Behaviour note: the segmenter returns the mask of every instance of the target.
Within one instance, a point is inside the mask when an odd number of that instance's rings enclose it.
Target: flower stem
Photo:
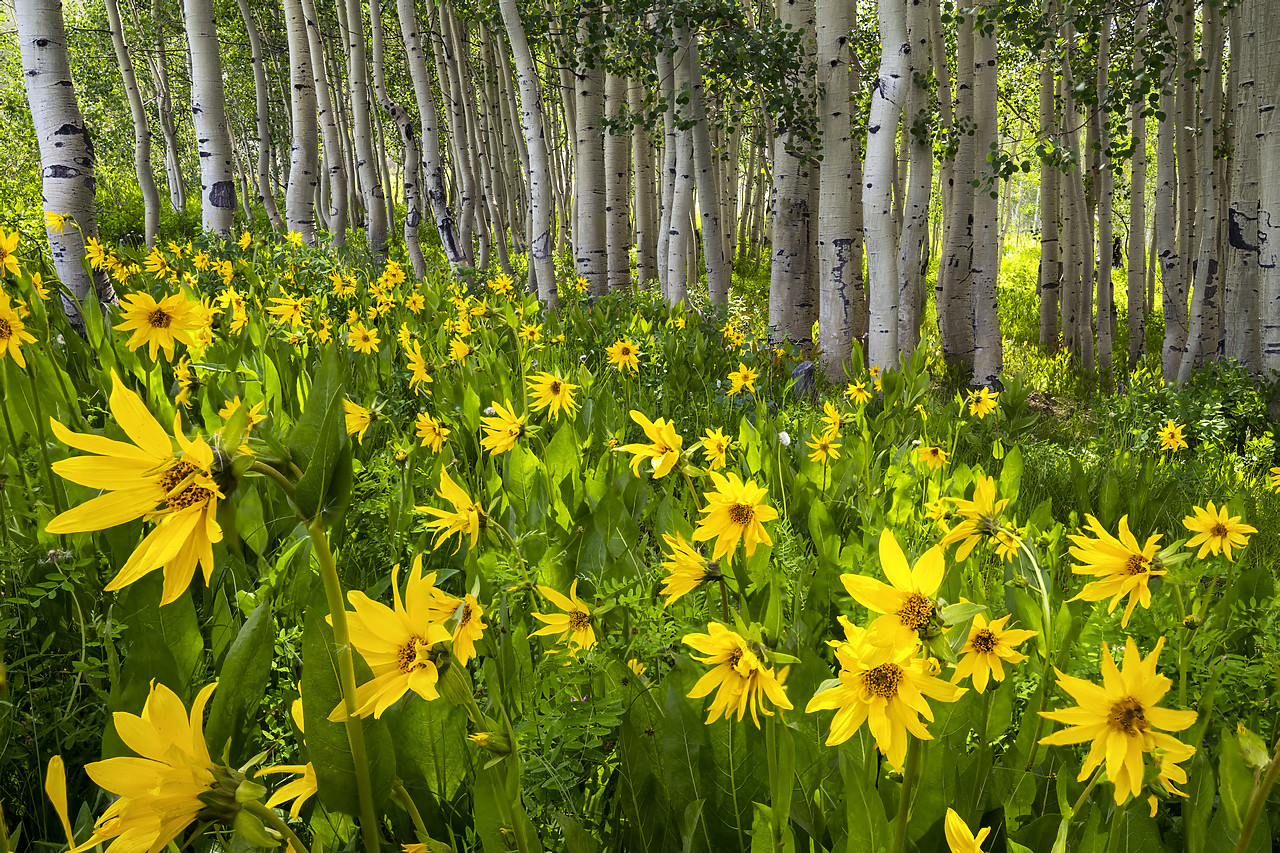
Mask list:
[[[344,602],[335,560],[329,547],[326,531],[318,517],[307,528],[319,564],[332,624],[334,644],[338,662],[339,683],[343,698],[346,731],[352,754],[360,813],[360,824],[366,853],[378,853],[379,847],[376,817],[373,804],[371,779],[364,738],[362,721],[357,717],[355,674]]]
[[[248,471],[266,476],[275,482],[286,494],[291,500],[294,496],[295,490],[294,484],[283,474],[273,467],[259,460],[252,463]]]
[[[1237,842],[1233,853],[1244,853],[1248,850],[1250,842],[1270,793],[1280,773],[1280,738],[1277,738],[1275,750],[1262,781],[1254,787],[1246,816]]]
[[[42,459],[48,480],[54,506],[58,514],[64,512],[61,497],[57,489],[48,450],[44,420],[40,398],[40,392],[37,387],[34,372],[34,365],[26,371],[30,383],[34,408],[37,431]]]
[[[290,846],[294,847],[299,853],[308,853],[308,849],[301,841],[284,820],[277,815],[274,810],[269,808],[257,801],[248,801],[241,807],[258,817],[265,823],[280,833],[289,840]]]
[[[1099,782],[1105,765],[1100,763],[1095,770],[1086,786],[1072,807],[1068,820],[1074,819],[1084,804],[1089,795]]]
[[[910,737],[904,767],[904,774],[895,826],[894,838],[890,853],[904,853],[910,807],[920,775],[920,764],[921,742],[918,738]]]
[[[421,842],[425,844],[430,837],[420,812],[402,781],[397,778],[394,782],[393,791],[396,796],[409,814]]]
[[[22,482],[24,493],[30,494],[32,490],[25,470],[19,457],[19,446],[16,436],[14,432],[7,405],[0,404],[0,413],[3,413],[3,418],[16,464],[15,466]]]
[[[1128,805],[1134,801],[1130,798],[1122,805],[1116,806],[1112,816],[1107,842],[1106,853],[1118,853],[1121,845],[1121,840],[1127,821]]]

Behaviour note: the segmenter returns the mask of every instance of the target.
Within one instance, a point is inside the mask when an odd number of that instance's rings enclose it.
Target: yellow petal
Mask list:
[[[70,848],[75,846],[72,827],[69,820],[67,798],[65,767],[61,755],[54,755],[48,763],[45,782],[45,791],[58,817]]]

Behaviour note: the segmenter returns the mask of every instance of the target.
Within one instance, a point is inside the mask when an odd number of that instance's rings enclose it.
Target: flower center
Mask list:
[[[12,335],[12,327],[9,321],[5,319],[0,319],[0,340],[8,340]]]
[[[459,628],[468,625],[473,616],[473,607],[468,603],[464,603],[459,622]]]
[[[740,503],[731,504],[728,510],[729,519],[732,524],[740,526],[745,526],[749,524],[754,520],[755,516],[754,508],[751,505]]]
[[[912,592],[907,597],[904,603],[897,613],[903,625],[915,631],[919,631],[928,625],[932,619],[935,611],[934,602],[918,592]]]
[[[214,493],[209,489],[201,486],[191,485],[182,490],[179,494],[171,497],[168,502],[170,509],[176,511],[207,502],[214,497]]]
[[[630,355],[631,351],[629,347],[623,346],[620,350],[620,355],[625,357]]]
[[[590,614],[582,610],[574,610],[569,612],[569,625],[571,630],[579,632],[587,630],[590,623]]]
[[[1149,728],[1149,724],[1145,717],[1143,705],[1137,700],[1131,697],[1126,697],[1113,705],[1108,715],[1108,723],[1112,729],[1130,736],[1135,736],[1144,732]]]
[[[897,695],[899,686],[903,678],[902,670],[898,665],[891,663],[884,663],[864,673],[862,677],[864,686],[871,695],[889,699]]]
[[[990,653],[997,645],[999,641],[995,634],[988,629],[983,628],[975,632],[970,641],[971,646],[975,652],[982,654]]]
[[[192,474],[196,473],[198,469],[189,462],[179,460],[160,474],[159,483],[166,493],[171,492]]]
[[[403,674],[408,674],[419,668],[426,666],[432,663],[429,656],[430,646],[419,636],[415,635],[398,649],[397,660],[399,669]]]
[[[1138,554],[1133,554],[1128,559],[1125,566],[1124,573],[1130,576],[1147,573],[1150,561],[1145,556]]]
[[[148,321],[151,327],[156,328],[167,329],[170,325],[173,318],[169,313],[162,309],[156,309],[149,314]]]
[[[1225,539],[1228,535],[1228,531],[1225,525],[1219,522],[1212,528],[1210,532],[1212,537],[1221,539]]]
[[[725,662],[725,664],[731,668],[735,668],[742,658],[743,654],[742,650],[739,648],[735,648]]]
[[[550,393],[554,396],[560,394],[563,386],[558,380],[553,380],[549,387]]]

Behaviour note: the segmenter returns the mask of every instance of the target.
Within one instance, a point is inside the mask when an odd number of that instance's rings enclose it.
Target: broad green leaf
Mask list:
[[[244,623],[231,646],[218,677],[218,686],[212,699],[205,735],[212,756],[216,762],[226,755],[231,766],[238,766],[244,758],[248,737],[255,727],[253,716],[266,691],[274,645],[275,625],[269,601],[261,601]]]

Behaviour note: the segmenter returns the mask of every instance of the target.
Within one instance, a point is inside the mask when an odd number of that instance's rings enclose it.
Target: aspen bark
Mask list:
[[[313,0],[300,0],[306,28],[318,114],[318,121],[322,136],[325,179],[328,183],[329,205],[325,216],[332,246],[336,248],[345,244],[348,219],[348,173],[343,152],[342,136],[331,92],[325,51],[321,36],[320,26]]]
[[[701,227],[703,256],[710,302],[717,304],[727,304],[731,277],[731,269],[723,252],[724,239],[722,234],[721,205],[722,195],[717,181],[718,167],[711,146],[698,37],[697,33],[686,28],[682,32],[686,40],[687,58],[689,69],[689,119],[694,123],[691,131],[696,173],[697,205]]]
[[[438,107],[425,58],[419,19],[413,0],[396,0],[397,12],[402,38],[405,45],[406,59],[419,115],[420,137],[420,149],[424,194],[446,259],[453,268],[463,265],[465,259],[458,244],[454,213],[447,196],[440,147],[438,123]]]
[[[1000,259],[999,250],[999,180],[992,165],[979,168],[997,148],[997,110],[998,76],[996,39],[998,30],[992,5],[981,6],[983,27],[975,31],[973,93],[975,126],[975,176],[981,185],[974,191],[973,212],[973,288],[974,352],[972,385],[996,387],[1003,368],[1003,356],[997,285]]]
[[[666,296],[668,303],[674,305],[687,301],[688,286],[692,276],[696,276],[696,248],[693,262],[689,260],[693,241],[692,234],[693,197],[694,191],[692,138],[690,129],[676,130],[675,141],[675,179],[673,184],[668,242]]]
[[[655,63],[664,106],[662,138],[663,142],[662,160],[659,182],[660,188],[658,234],[656,244],[657,272],[661,293],[668,294],[668,281],[671,221],[671,211],[677,167],[677,151],[675,119],[675,52],[674,47],[657,51]]]
[[[1232,66],[1235,71],[1233,121],[1235,126],[1228,217],[1228,254],[1223,312],[1226,329],[1226,355],[1236,359],[1255,374],[1261,369],[1258,335],[1259,291],[1258,243],[1259,221],[1259,118],[1256,80],[1258,31],[1258,3],[1244,3],[1232,9],[1230,25]]]
[[[144,204],[144,237],[147,248],[154,246],[160,218],[160,198],[151,164],[151,135],[149,121],[143,104],[130,54],[124,38],[124,33],[117,0],[104,0],[115,54],[121,72],[123,85],[130,108],[135,140],[135,171]]]
[[[186,211],[186,196],[181,164],[168,70],[166,30],[162,18],[160,0],[152,0],[152,16],[155,22],[155,49],[150,60],[157,112],[164,148],[166,179],[171,205],[175,211]]]
[[[528,177],[530,229],[530,286],[535,287],[540,298],[551,308],[558,306],[558,295],[554,272],[551,241],[551,173],[544,131],[545,125],[541,84],[515,0],[500,0],[500,8],[516,68],[521,98],[521,122],[529,160]]]
[[[205,230],[223,236],[231,235],[236,203],[235,176],[229,129],[227,125],[221,62],[212,0],[183,0],[184,17],[191,64],[191,108],[199,153],[202,194],[202,223]]]
[[[1260,328],[1261,366],[1263,371],[1280,371],[1280,27],[1257,18],[1257,48],[1252,54],[1258,119],[1256,141],[1259,153],[1259,204],[1257,229],[1259,281],[1261,311]],[[1269,405],[1269,415],[1274,419],[1280,416],[1280,398],[1273,396]],[[1259,6],[1255,14],[1264,14],[1263,8]]]
[[[657,230],[653,147],[650,142],[647,129],[638,121],[631,130],[634,213],[634,234],[636,249],[636,265],[637,281],[640,288],[645,289],[658,279],[657,270]],[[628,100],[631,113],[636,116],[641,110],[644,90],[639,82],[632,80],[628,86]]]
[[[237,0],[240,13],[250,45],[254,78],[256,120],[255,124],[257,148],[256,173],[259,201],[263,206],[273,230],[280,231],[284,226],[272,189],[269,171],[271,146],[269,97],[267,87],[267,80],[261,40],[258,27],[252,15],[248,0]]]
[[[1112,278],[1114,178],[1109,153],[1110,139],[1103,129],[1104,124],[1100,115],[1105,106],[1109,88],[1110,33],[1114,17],[1111,3],[1108,4],[1100,32],[1095,83],[1097,103],[1095,108],[1099,113],[1099,165],[1095,190],[1097,197],[1097,233],[1095,257],[1096,264],[1098,360],[1100,372],[1105,376],[1110,375],[1114,367],[1114,338],[1116,318]]]
[[[420,191],[418,181],[419,150],[413,121],[403,107],[391,98],[387,90],[384,71],[383,24],[380,0],[369,0],[374,89],[379,103],[396,124],[403,145],[404,171],[402,186],[406,208],[406,217],[404,227],[404,241],[416,277],[420,280],[426,276],[427,267],[418,236],[421,214]]]
[[[603,296],[608,291],[608,269],[605,206],[604,144],[601,123],[604,101],[604,75],[602,69],[587,65],[579,53],[576,77],[575,190],[576,216],[574,235],[576,273],[588,281],[589,292]],[[585,22],[579,22],[579,41],[583,42],[587,37]]]
[[[73,219],[80,230],[68,224],[59,231],[46,228],[53,264],[62,283],[82,302],[92,291],[100,303],[113,303],[117,300],[106,272],[90,275],[82,264],[85,238],[96,238],[98,234],[94,195],[95,183],[93,146],[78,106],[67,54],[67,42],[61,0],[16,0],[15,15],[24,82],[40,154],[42,173],[42,196],[45,210]],[[75,301],[63,297],[62,304],[68,318],[78,327],[84,325]]]
[[[369,72],[364,34],[361,0],[345,0],[347,24],[347,55],[349,98],[357,170],[365,211],[366,244],[376,260],[384,260],[387,254],[388,224],[384,204],[385,196],[375,151],[373,119],[370,113]]]
[[[852,26],[852,6],[840,0],[818,0],[816,11],[817,21],[818,82],[822,92],[818,108],[822,123],[823,171],[818,208],[819,286],[819,346],[822,364],[829,380],[837,382],[843,378],[845,362],[851,358],[855,310],[865,310],[853,292],[853,265],[861,266],[861,256],[854,256],[855,234],[859,225],[854,220],[854,193],[859,190],[854,181],[854,150],[850,110],[850,95],[853,89],[852,48],[847,36]]]
[[[1176,90],[1174,99],[1175,119],[1173,124],[1176,166],[1177,216],[1176,240],[1178,245],[1174,275],[1165,280],[1165,330],[1163,368],[1166,381],[1176,381],[1182,359],[1189,346],[1189,330],[1190,322],[1188,300],[1191,275],[1191,254],[1194,248],[1196,202],[1194,179],[1197,173],[1191,127],[1198,122],[1194,108],[1197,91],[1194,49],[1195,27],[1194,0],[1183,0],[1178,7],[1182,21],[1176,23],[1175,35],[1178,54],[1175,70]]]
[[[1193,307],[1187,343],[1178,367],[1177,381],[1187,382],[1194,367],[1201,365],[1208,358],[1216,358],[1221,322],[1218,299],[1219,289],[1217,246],[1219,229],[1217,171],[1214,154],[1215,141],[1220,122],[1219,115],[1221,104],[1220,70],[1222,66],[1223,40],[1221,16],[1215,4],[1207,4],[1202,37],[1204,67],[1214,71],[1203,75],[1202,107],[1200,117],[1199,188],[1198,197],[1200,204],[1196,222],[1198,241],[1196,262],[1193,267]]]
[[[798,136],[779,123],[774,140],[773,180],[770,203],[772,232],[772,261],[769,300],[769,322],[771,338],[775,340],[787,335],[803,349],[812,347],[812,326],[817,317],[817,261],[811,248],[816,247],[813,202],[813,174],[818,167],[812,153]],[[813,0],[779,0],[779,18],[807,35],[815,32],[815,10]]]
[[[959,137],[955,159],[950,168],[950,186],[944,190],[949,204],[945,213],[944,237],[945,247],[940,261],[939,278],[940,296],[937,309],[944,357],[950,366],[972,371],[974,352],[973,298],[974,198],[972,183],[976,176],[976,138],[963,132]],[[956,117],[973,115],[973,88],[975,23],[973,14],[965,14],[957,27],[957,69],[955,111]]]
[[[1041,64],[1038,119],[1040,140],[1046,151],[1041,157],[1040,170],[1040,221],[1041,255],[1039,274],[1040,346],[1046,348],[1056,348],[1059,344],[1058,318],[1060,286],[1063,274],[1060,252],[1059,220],[1060,192],[1059,186],[1061,173],[1059,165],[1051,159],[1048,152],[1059,134],[1058,121],[1055,110],[1056,100],[1055,73],[1057,62],[1053,55],[1056,42],[1050,42],[1046,47],[1045,56]],[[1047,5],[1047,14],[1052,14],[1052,3]]]
[[[629,200],[630,168],[630,134],[625,132],[607,132],[603,136],[607,284],[609,290],[630,290],[631,276],[629,254],[631,243],[631,230]],[[605,113],[614,118],[621,114],[626,99],[627,79],[621,76],[607,73],[605,80]]]
[[[309,245],[314,244],[316,223],[313,202],[318,184],[318,134],[316,96],[310,51],[307,40],[306,23],[300,0],[284,0],[286,30],[289,55],[292,123],[292,141],[290,175],[285,198],[286,223],[288,230],[299,234]]]
[[[919,344],[924,305],[930,194],[933,183],[933,152],[931,137],[923,132],[917,133],[917,124],[925,122],[928,92],[915,81],[929,70],[930,30],[926,0],[909,0],[907,19],[909,42],[907,96],[904,112],[904,139],[908,144],[909,163],[904,200],[904,219],[898,247],[899,311],[898,349],[902,355],[910,356]]]
[[[1130,198],[1128,226],[1129,236],[1127,275],[1128,364],[1131,370],[1136,368],[1146,353],[1145,320],[1145,288],[1147,249],[1145,244],[1146,228],[1146,191],[1147,173],[1145,100],[1135,99],[1130,108],[1130,131],[1132,140]],[[1148,7],[1143,3],[1139,7],[1136,25],[1137,33],[1132,72],[1135,78],[1145,64],[1144,55],[1148,32]]]

